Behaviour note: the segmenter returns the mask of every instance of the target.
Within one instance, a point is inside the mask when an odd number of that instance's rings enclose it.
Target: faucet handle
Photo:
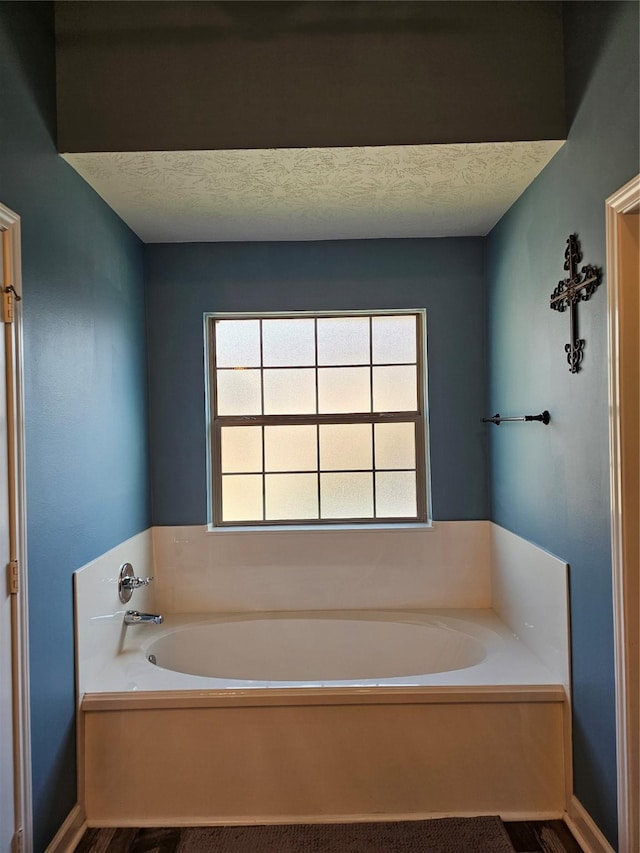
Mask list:
[[[133,590],[143,586],[147,585],[155,578],[151,577],[144,578],[136,577],[126,576],[122,578],[121,584],[123,588]]]
[[[127,603],[130,599],[134,590],[147,585],[153,580],[153,577],[142,578],[135,576],[132,564],[126,561],[120,568],[118,579],[118,591],[120,599],[123,603]]]

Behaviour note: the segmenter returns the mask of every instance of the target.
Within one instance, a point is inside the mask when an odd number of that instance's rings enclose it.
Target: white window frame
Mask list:
[[[323,311],[277,311],[207,312],[203,315],[205,351],[205,407],[207,443],[206,448],[208,530],[213,531],[240,531],[244,530],[350,528],[403,527],[422,527],[431,525],[431,487],[430,472],[426,309],[407,308],[395,309]],[[215,336],[214,329],[216,320],[285,319],[394,316],[416,315],[417,328],[417,388],[418,402],[417,413],[400,413],[396,415],[367,413],[291,416],[215,416]],[[395,518],[344,518],[292,520],[259,520],[223,522],[217,507],[221,507],[222,477],[219,467],[219,435],[221,425],[248,424],[255,425],[309,423],[387,423],[413,420],[416,424],[416,483],[417,513],[415,517]]]

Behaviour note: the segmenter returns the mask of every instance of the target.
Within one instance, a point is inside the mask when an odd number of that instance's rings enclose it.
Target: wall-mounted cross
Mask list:
[[[560,281],[550,297],[550,308],[559,312],[570,311],[570,342],[565,345],[570,372],[576,374],[579,370],[583,355],[585,340],[578,337],[578,332],[576,308],[578,302],[590,299],[601,280],[601,270],[591,265],[585,265],[578,273],[578,264],[582,258],[576,234],[571,234],[567,241],[564,268],[569,274],[568,278]]]

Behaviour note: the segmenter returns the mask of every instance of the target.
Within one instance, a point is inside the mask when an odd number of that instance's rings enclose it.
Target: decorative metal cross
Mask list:
[[[578,263],[583,260],[576,234],[571,234],[567,241],[564,268],[569,274],[568,278],[560,281],[550,297],[550,308],[559,312],[570,311],[570,342],[565,347],[570,373],[577,373],[580,369],[585,344],[585,340],[578,337],[578,330],[576,308],[578,301],[588,301],[601,281],[601,270],[591,265],[586,265],[578,272]]]

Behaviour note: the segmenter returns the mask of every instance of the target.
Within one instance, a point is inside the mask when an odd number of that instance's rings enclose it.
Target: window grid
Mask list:
[[[221,430],[226,426],[261,426],[261,443],[262,471],[214,473],[213,494],[216,526],[249,526],[257,524],[272,525],[295,523],[326,525],[332,523],[412,522],[426,520],[425,484],[420,475],[426,476],[424,437],[419,433],[424,424],[424,397],[422,380],[423,344],[418,315],[414,315],[416,323],[416,359],[412,362],[395,362],[373,363],[373,318],[389,314],[373,314],[368,316],[369,334],[369,364],[319,365],[318,360],[318,316],[314,317],[315,414],[301,415],[234,415],[218,416],[217,411],[217,393],[212,394],[213,410],[213,471],[221,471]],[[316,471],[294,470],[271,472],[266,471],[265,427],[271,425],[297,425],[316,425]],[[371,468],[345,469],[325,469],[321,468],[320,427],[325,424],[352,424],[369,423],[371,427]],[[318,519],[267,519],[266,476],[271,476],[315,473],[317,484],[317,503]],[[346,367],[368,368],[369,372],[370,411],[319,414],[319,369],[341,369]],[[348,518],[342,517],[322,517],[322,501],[321,476],[325,473],[337,474],[366,473],[371,475],[372,486],[373,516]],[[401,412],[374,412],[374,367],[397,367],[410,366],[416,368],[416,386],[417,410]],[[223,521],[222,516],[222,483],[224,475],[239,477],[260,475],[262,483],[262,518],[243,521]],[[414,468],[388,468],[376,465],[376,423],[414,423]],[[413,473],[415,477],[416,516],[377,517],[377,472]],[[273,369],[282,370],[306,368],[311,365],[284,365],[264,366],[263,319],[259,318],[260,340],[260,366],[246,369],[260,371],[260,403],[262,414],[265,409],[263,372]],[[237,369],[233,367],[216,367],[215,318],[211,318],[210,332],[213,378],[213,385],[217,387],[216,379],[218,372]],[[403,316],[410,316],[411,312],[399,313]]]
[[[262,522],[266,521],[266,478],[264,474],[266,463],[265,430],[263,425],[261,431],[262,463],[262,476],[261,480],[262,492]],[[264,413],[264,383],[262,380],[262,372],[264,361],[263,326],[263,320],[259,319],[259,326],[260,367],[261,375],[260,387],[261,399],[261,412]],[[220,519],[222,522],[222,503],[220,503],[221,511]]]
[[[316,479],[316,490],[319,520],[322,518],[322,502],[320,472],[321,468],[320,463],[320,446],[319,425],[316,425],[316,461],[318,473]],[[318,351],[318,317],[314,318],[314,336],[315,358],[315,388],[316,412],[319,412],[319,384]]]
[[[373,319],[370,315],[369,320],[369,353],[370,375],[370,393],[371,407],[373,411],[374,396],[373,375]],[[375,426],[372,422],[371,427],[372,455],[372,463],[374,471],[373,478],[373,513],[374,519],[377,515],[377,504],[376,493],[377,479],[375,475],[376,456],[375,452],[376,448],[375,441]]]

